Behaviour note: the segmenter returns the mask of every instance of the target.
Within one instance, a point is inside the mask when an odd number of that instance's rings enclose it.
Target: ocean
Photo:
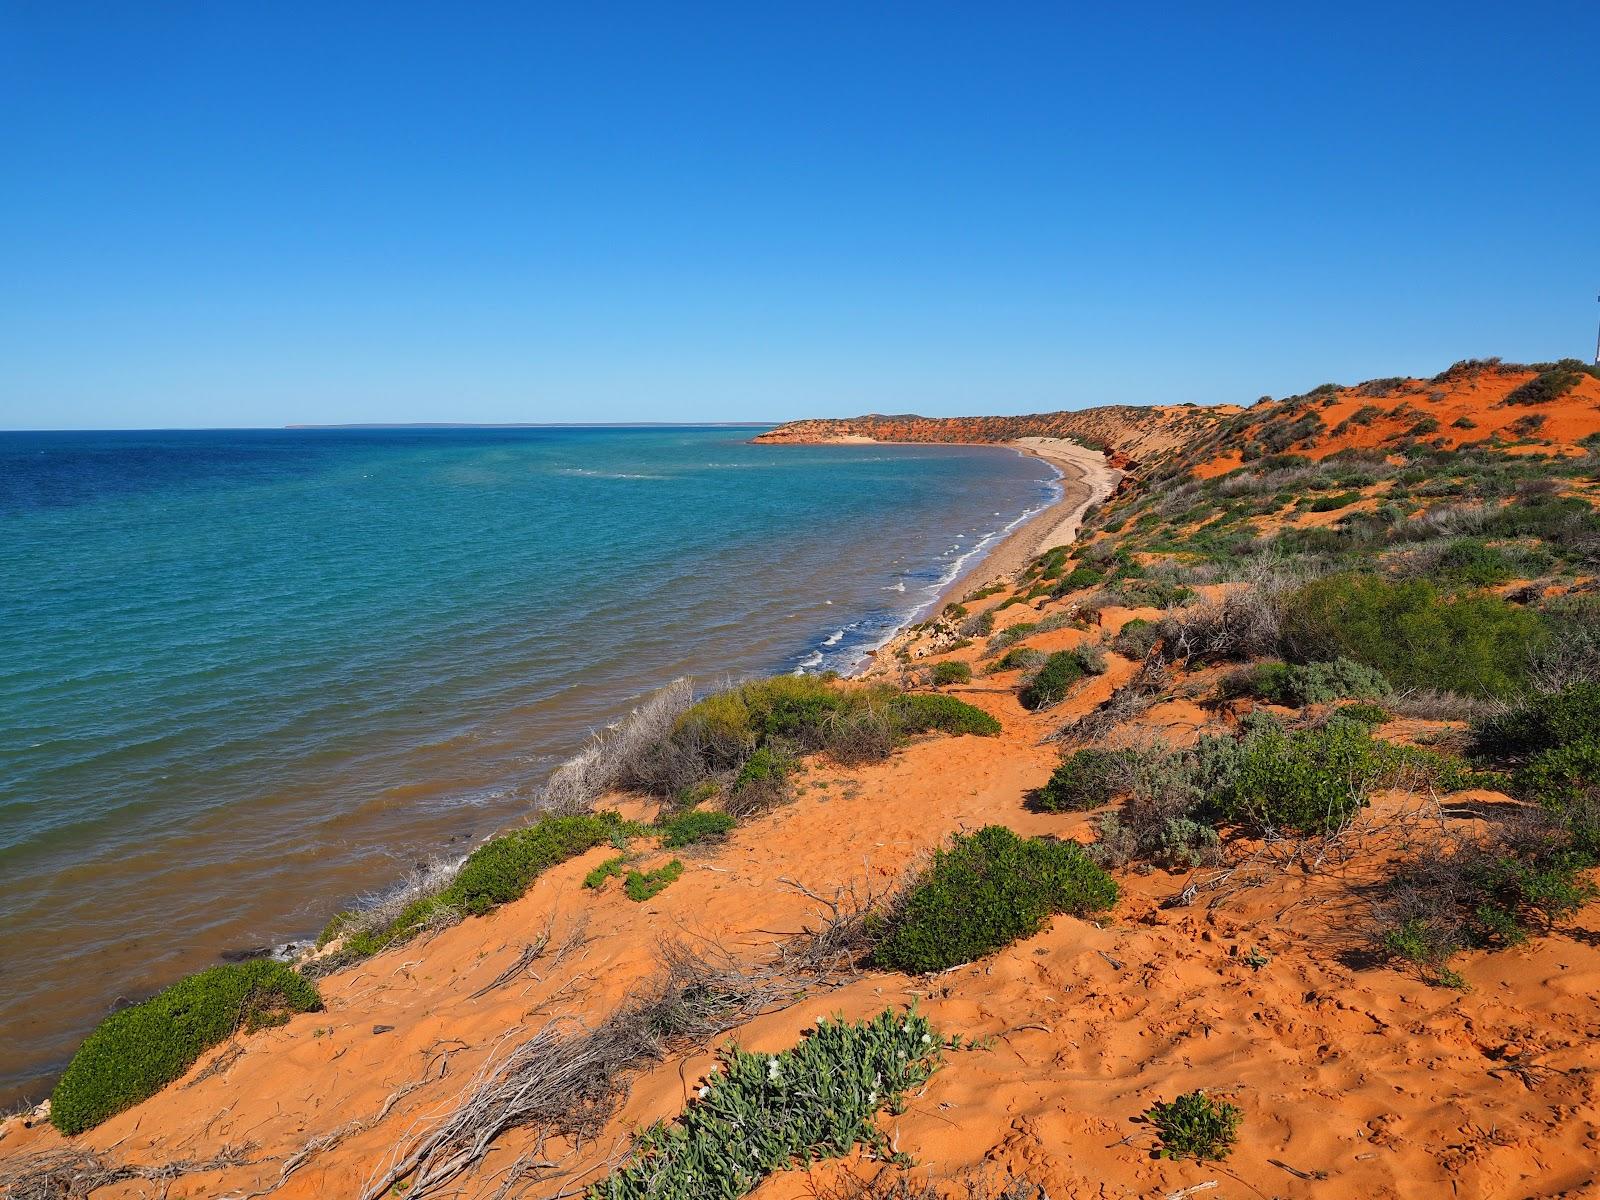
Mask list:
[[[989,544],[1056,494],[1052,468],[1003,448],[749,445],[756,427],[561,428],[557,427],[0,434],[0,1046],[0,1105],[41,1097],[84,1033],[108,1012],[226,954],[314,934],[334,910],[398,877],[417,858],[470,845],[520,818],[547,772],[642,693],[685,673],[701,681],[797,670],[848,669],[931,602]]]

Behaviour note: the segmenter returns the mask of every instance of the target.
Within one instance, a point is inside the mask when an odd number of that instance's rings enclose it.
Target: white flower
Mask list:
[[[869,1092],[867,1099],[869,1107],[875,1106],[877,1102],[877,1092],[875,1090]]]
[[[710,1095],[710,1086],[702,1086],[698,1092],[699,1098],[704,1099]]]
[[[921,1041],[925,1045],[931,1044],[931,1034],[927,1033],[923,1033]]]
[[[770,1060],[769,1065],[768,1073],[770,1081],[778,1081],[780,1074],[780,1066],[779,1059],[775,1057]]]

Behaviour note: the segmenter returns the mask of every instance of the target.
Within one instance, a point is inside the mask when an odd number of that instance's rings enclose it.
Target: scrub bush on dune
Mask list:
[[[1531,814],[1482,838],[1418,855],[1404,865],[1385,883],[1375,908],[1374,940],[1381,951],[1410,963],[1438,982],[1461,987],[1462,981],[1449,964],[1463,949],[1497,949],[1519,944],[1536,932],[1544,932],[1595,898],[1596,891],[1583,869],[1595,861],[1592,847],[1586,852],[1561,819]],[[1591,835],[1596,824],[1591,808],[1588,821]]]
[[[1290,707],[1327,703],[1346,698],[1377,698],[1388,694],[1391,689],[1381,674],[1372,668],[1345,658],[1330,661],[1300,664],[1266,663],[1241,669],[1223,680],[1223,695],[1249,695]]]
[[[332,964],[369,956],[427,930],[441,928],[466,914],[480,915],[519,898],[544,870],[584,852],[642,830],[624,822],[615,811],[596,814],[544,817],[535,824],[486,841],[453,871],[445,870],[413,892],[401,892],[394,902],[381,903],[371,909],[338,914],[319,938],[319,945],[342,938],[342,950]]]
[[[1101,674],[1106,668],[1105,654],[1097,645],[1086,645],[1051,654],[1019,692],[1019,699],[1025,708],[1037,710],[1053,706],[1065,699],[1073,686],[1086,675]]]
[[[1047,782],[1034,794],[1034,804],[1039,810],[1050,812],[1086,811],[1103,806],[1132,788],[1137,770],[1136,754],[1132,751],[1083,748],[1068,756],[1054,771]]]
[[[152,1095],[184,1073],[201,1054],[240,1030],[248,1032],[286,1020],[289,1014],[319,1010],[322,1002],[314,985],[280,961],[256,960],[212,968],[177,982],[145,1002],[117,1012],[101,1023],[81,1045],[52,1093],[51,1122],[66,1135],[78,1134]]]
[[[1083,847],[1075,842],[1020,838],[1004,826],[989,826],[971,835],[956,837],[949,848],[941,851],[893,907],[874,955],[878,965],[911,973],[927,973],[974,960],[1037,932],[1051,915],[1060,913],[1083,916],[1109,909],[1119,896],[1116,882],[1090,860]]]
[[[669,738],[678,749],[670,757],[691,763],[702,779],[720,772],[738,772],[764,751],[782,760],[805,752],[822,752],[846,764],[885,758],[908,735],[930,731],[993,734],[1000,727],[985,713],[952,697],[905,693],[887,684],[847,687],[814,676],[783,676],[749,682],[703,698],[680,717]],[[641,790],[652,791],[646,779]]]
[[[1111,645],[1116,652],[1134,660],[1142,660],[1153,650],[1160,640],[1160,629],[1156,623],[1140,618],[1135,618],[1125,623],[1113,639]]]
[[[1242,1110],[1229,1102],[1212,1099],[1201,1089],[1177,1097],[1173,1102],[1158,1102],[1144,1112],[1144,1118],[1154,1126],[1160,1139],[1159,1157],[1172,1159],[1223,1160],[1231,1153],[1243,1116]]]
[[[722,840],[736,825],[735,818],[728,813],[695,809],[689,809],[676,814],[662,825],[662,845],[671,848],[676,848],[707,841]]]
[[[1505,695],[1515,691],[1526,675],[1531,653],[1543,645],[1547,633],[1538,616],[1494,596],[1475,594],[1444,598],[1427,580],[1393,583],[1373,575],[1345,574],[1312,581],[1285,598],[1280,621],[1281,643],[1288,658],[1301,663],[1346,657],[1379,670],[1395,687],[1424,687],[1484,696]]]

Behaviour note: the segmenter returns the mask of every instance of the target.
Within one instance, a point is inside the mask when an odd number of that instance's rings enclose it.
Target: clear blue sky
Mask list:
[[[738,419],[913,411],[941,414],[1025,411],[1112,402],[1236,401],[1372,376],[1438,370],[1464,355],[1533,359],[1592,354],[1600,288],[1600,4],[766,4],[149,3],[0,0],[0,428],[270,425],[305,421]]]

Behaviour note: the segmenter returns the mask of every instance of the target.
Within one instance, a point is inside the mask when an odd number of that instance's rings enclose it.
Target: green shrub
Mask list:
[[[908,695],[887,684],[845,687],[822,677],[782,676],[750,682],[704,698],[679,717],[666,746],[656,749],[655,758],[675,764],[669,795],[678,791],[684,771],[701,776],[733,771],[734,811],[749,811],[752,799],[770,800],[782,794],[781,780],[796,754],[819,750],[846,764],[885,758],[906,735],[935,729],[953,733],[998,731],[990,718],[949,696]],[[638,780],[647,792],[656,786],[653,780]]]
[[[1309,511],[1317,513],[1331,511],[1345,507],[1360,500],[1362,496],[1357,492],[1346,492],[1344,493],[1316,498],[1308,506]]]
[[[986,650],[993,652],[1009,647],[1040,629],[1040,622],[1024,621],[1011,626],[992,635],[986,646]]]
[[[684,864],[679,860],[675,859],[651,872],[629,871],[624,882],[624,892],[630,900],[640,903],[650,900],[679,878],[683,874]]]
[[[1514,775],[1513,791],[1517,798],[1537,803],[1554,812],[1560,812],[1575,802],[1583,793],[1600,789],[1600,737],[1588,736],[1536,754]]]
[[[601,888],[609,879],[622,877],[625,873],[626,855],[620,854],[606,860],[587,873],[582,884],[585,888],[595,890]]]
[[[1085,672],[1079,655],[1072,651],[1061,651],[1052,654],[1020,691],[1019,698],[1025,708],[1037,710],[1052,706],[1065,698],[1072,686],[1082,678]]]
[[[974,960],[1036,932],[1053,913],[1084,915],[1109,909],[1117,900],[1117,883],[1093,863],[1078,843],[1021,838],[1005,827],[989,826],[971,835],[956,837],[899,900],[874,954],[878,965],[911,973],[927,973]]]
[[[676,848],[711,840],[722,840],[734,827],[736,822],[734,817],[725,812],[692,809],[677,813],[661,826],[663,847]]]
[[[1432,573],[1438,578],[1467,585],[1485,587],[1504,583],[1516,575],[1516,567],[1502,551],[1475,540],[1461,539],[1452,543],[1443,551]]]
[[[1158,1102],[1143,1114],[1145,1119],[1155,1126],[1161,1142],[1158,1156],[1171,1159],[1222,1160],[1229,1155],[1235,1143],[1243,1115],[1242,1110],[1228,1102],[1210,1099],[1202,1089],[1178,1096],[1173,1102]]]
[[[931,673],[931,681],[936,686],[971,683],[972,670],[970,665],[962,661],[946,660],[935,664]]]
[[[1534,405],[1548,403],[1560,398],[1576,388],[1586,374],[1594,374],[1594,369],[1577,359],[1566,359],[1554,364],[1530,380],[1510,392],[1505,399],[1505,403],[1516,405]]]
[[[1036,793],[1034,799],[1037,807],[1047,812],[1070,812],[1091,810],[1109,803],[1132,786],[1134,764],[1131,751],[1084,748],[1076,751],[1056,767],[1049,779]]]
[[[1059,580],[1051,590],[1053,595],[1060,596],[1072,591],[1094,586],[1102,582],[1106,573],[1091,566],[1080,565]]]
[[[521,897],[537,876],[550,867],[612,840],[624,827],[620,817],[612,811],[598,814],[571,816],[546,816],[533,825],[488,841],[470,855],[450,885],[434,901],[476,916]]]
[[[1339,707],[1335,714],[1340,718],[1358,722],[1369,727],[1380,726],[1394,720],[1393,714],[1379,705],[1368,703],[1351,703]]]
[[[1157,624],[1142,618],[1135,618],[1125,623],[1112,641],[1112,649],[1130,659],[1143,660],[1160,641],[1160,630]]]
[[[1291,707],[1327,703],[1346,698],[1370,698],[1388,694],[1391,689],[1381,674],[1369,667],[1346,658],[1339,658],[1332,661],[1301,664],[1267,663],[1236,672],[1224,681],[1225,692],[1235,695],[1253,695],[1272,702]]]
[[[1593,859],[1576,852],[1560,825],[1534,825],[1502,830],[1487,841],[1465,843],[1443,853],[1432,852],[1419,856],[1388,881],[1378,905],[1377,944],[1387,953],[1409,962],[1454,987],[1462,981],[1447,965],[1454,955],[1466,948],[1494,949],[1520,944],[1536,931],[1546,930],[1593,899],[1596,889],[1580,872]]]
[[[906,733],[912,734],[936,731],[954,735],[997,736],[1002,728],[998,720],[977,707],[947,695],[904,693],[896,698],[894,706],[900,727]]]
[[[640,1138],[630,1162],[587,1190],[585,1200],[701,1200],[740,1197],[754,1191],[769,1174],[800,1164],[848,1155],[859,1145],[886,1161],[895,1153],[873,1120],[881,1108],[899,1112],[905,1095],[923,1086],[936,1069],[946,1044],[919,1013],[888,1009],[866,1022],[820,1021],[800,1044],[775,1056],[748,1053],[729,1047],[722,1065],[676,1123],[652,1125]]]
[[[263,959],[215,967],[183,979],[144,1002],[111,1014],[85,1039],[52,1092],[51,1122],[66,1135],[78,1134],[149,1097],[183,1074],[204,1052],[240,1030],[251,1031],[285,1021],[289,1014],[320,1010],[321,1001],[315,985],[279,961]]]
[[[1340,723],[1294,733],[1270,726],[1232,744],[1233,758],[1220,777],[1210,799],[1221,819],[1258,831],[1321,834],[1337,829],[1365,803],[1367,790],[1381,770],[1380,754],[1370,735],[1353,723]]]
[[[1350,574],[1325,577],[1302,586],[1283,600],[1279,621],[1280,637],[1289,658],[1303,663],[1345,657],[1375,668],[1395,686],[1428,688],[1482,696],[1505,695],[1515,690],[1525,675],[1530,651],[1544,643],[1545,629],[1537,616],[1490,595],[1473,595],[1445,598],[1428,581],[1414,580],[1392,583],[1372,575]]]
[[[1503,759],[1519,759],[1574,742],[1600,737],[1600,683],[1576,683],[1559,692],[1531,695],[1506,711],[1476,720],[1473,724],[1474,749],[1481,754]]]
[[[626,823],[616,812],[568,816],[545,816],[533,825],[490,840],[473,852],[442,891],[417,897],[385,924],[362,928],[358,914],[343,914],[333,919],[322,940],[344,935],[343,955],[349,958],[366,958],[460,913],[479,915],[519,898],[542,871],[598,846],[618,841],[643,829]]]
[[[1448,792],[1488,781],[1465,770],[1458,762],[1436,752],[1374,740],[1365,723],[1336,715],[1320,728],[1291,731],[1274,721],[1259,721],[1246,728],[1241,737],[1203,737],[1180,758],[1183,787],[1199,800],[1187,815],[1212,823],[1236,824],[1251,832],[1314,835],[1335,831],[1361,808],[1374,788],[1426,781]]]

